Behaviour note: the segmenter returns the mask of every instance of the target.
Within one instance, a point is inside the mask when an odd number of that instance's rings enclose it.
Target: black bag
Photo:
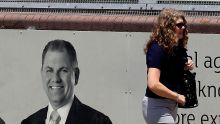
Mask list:
[[[195,78],[196,74],[195,72],[193,73],[192,73],[189,71],[184,71],[183,80],[181,81],[181,85],[180,83],[181,89],[180,94],[184,95],[186,98],[186,102],[184,106],[181,106],[179,103],[178,107],[181,108],[193,108],[198,106],[198,101],[196,91],[196,82]]]

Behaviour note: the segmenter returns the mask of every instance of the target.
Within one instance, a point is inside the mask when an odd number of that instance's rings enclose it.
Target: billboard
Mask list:
[[[73,44],[76,50],[79,66],[81,72],[78,83],[75,88],[75,93],[80,100],[84,103],[108,116],[114,124],[145,124],[142,113],[142,98],[144,97],[146,85],[146,64],[145,55],[143,51],[144,46],[149,37],[150,32],[111,32],[89,31],[67,31],[35,30],[0,30],[1,39],[0,44],[0,96],[1,100],[0,111],[0,117],[8,124],[15,124],[19,123],[25,118],[42,108],[48,105],[48,100],[46,95],[43,90],[42,81],[40,73],[41,65],[41,56],[43,49],[47,42],[56,39],[61,39],[69,41]],[[220,65],[219,43],[220,38],[220,34],[199,34],[193,33],[189,35],[188,54],[194,59],[197,84],[197,90],[199,105],[197,108],[189,109],[179,109],[177,118],[178,124],[214,124],[220,123],[220,99],[220,85],[219,81]]]

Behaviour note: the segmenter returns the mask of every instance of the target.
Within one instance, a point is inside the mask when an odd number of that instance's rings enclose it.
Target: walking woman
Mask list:
[[[147,124],[155,124],[159,123],[166,124],[174,124],[176,120],[178,104],[184,105],[186,101],[185,96],[178,93],[181,87],[180,86],[181,78],[183,74],[184,69],[191,70],[193,69],[193,63],[191,59],[187,59],[186,46],[188,41],[187,28],[187,23],[183,13],[179,11],[172,9],[163,9],[160,14],[151,34],[150,39],[147,44],[145,49],[147,65],[148,69],[147,70],[147,87],[145,96],[143,99],[143,113],[145,120]]]

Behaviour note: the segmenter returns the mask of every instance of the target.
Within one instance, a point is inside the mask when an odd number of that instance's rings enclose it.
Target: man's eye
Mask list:
[[[51,73],[53,71],[51,70],[46,70],[47,73]]]
[[[68,72],[68,70],[67,69],[63,69],[62,72]]]

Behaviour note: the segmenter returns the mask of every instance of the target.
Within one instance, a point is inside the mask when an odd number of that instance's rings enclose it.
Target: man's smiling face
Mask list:
[[[71,65],[71,62],[67,53],[66,50],[62,51],[58,51],[54,50],[53,51],[49,50],[46,54],[45,57],[41,72],[41,73],[43,84],[44,89],[47,95],[50,102],[54,109],[57,109],[61,107],[67,103],[70,99],[72,96],[74,88],[74,82],[75,80],[73,68]]]

